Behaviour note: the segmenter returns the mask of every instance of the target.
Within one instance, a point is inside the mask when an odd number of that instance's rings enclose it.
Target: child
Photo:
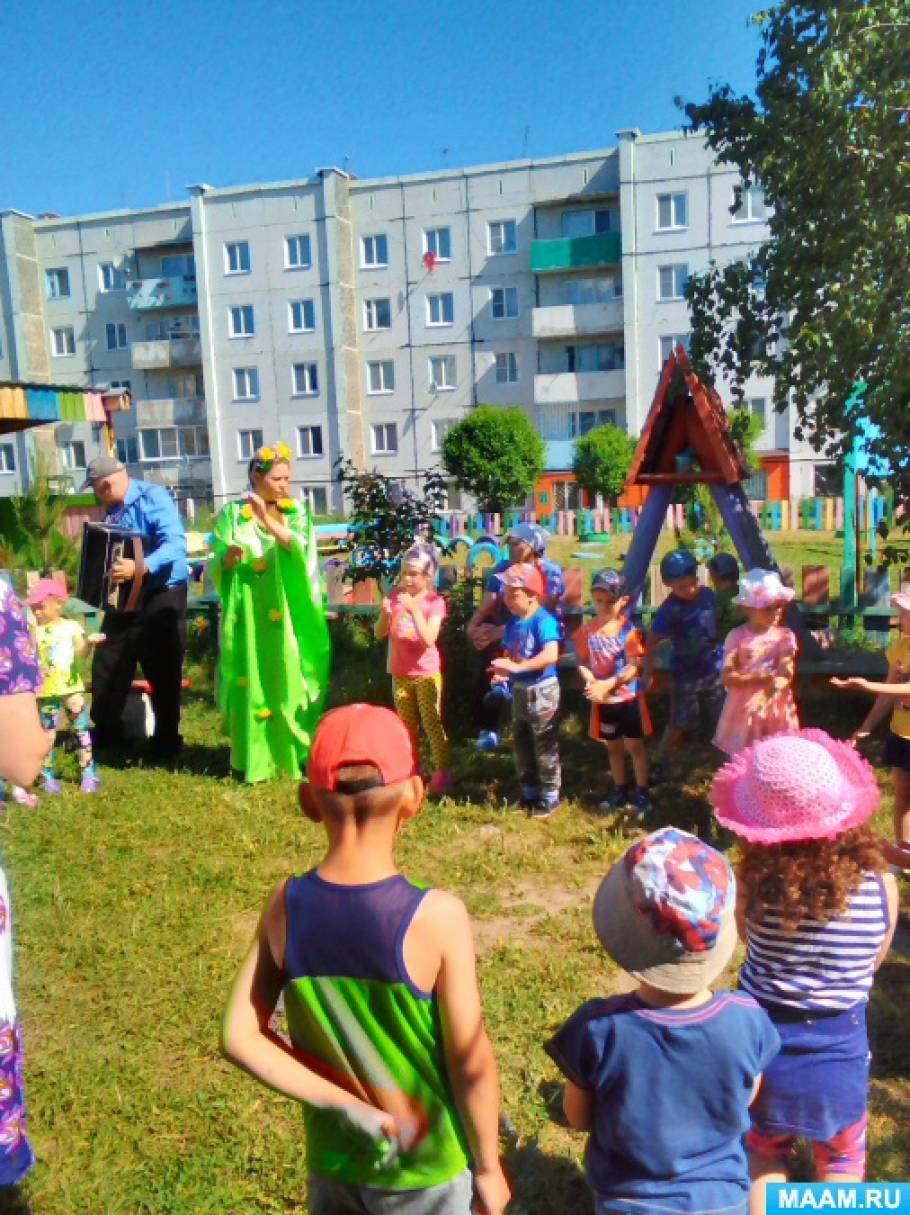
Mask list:
[[[797,731],[799,724],[792,690],[797,642],[795,633],[780,624],[783,606],[794,598],[795,592],[784,585],[775,570],[753,569],[746,574],[740,592],[735,601],[745,612],[748,622],[732,630],[725,641],[722,677],[727,695],[714,738],[714,746],[732,756],[758,739],[772,734]]]
[[[717,597],[717,608],[716,612],[718,637],[724,639],[733,628],[742,623],[742,614],[735,605],[736,598],[739,593],[739,565],[734,555],[720,551],[710,558],[707,565],[712,587]]]
[[[223,1043],[228,1056],[272,1088],[304,1103],[311,1215],[341,1215],[345,1212],[442,1212],[469,1215],[473,1181],[481,1212],[500,1215],[510,1195],[498,1158],[499,1085],[495,1061],[483,1023],[469,918],[463,904],[452,895],[414,885],[398,872],[393,855],[397,833],[418,813],[423,794],[412,737],[392,710],[356,703],[328,713],[318,726],[308,761],[308,782],[299,789],[302,809],[328,836],[328,851],[317,869],[279,883],[266,906],[257,935],[236,980],[225,1017]],[[269,1029],[269,1020],[283,991],[291,1047]]]
[[[608,955],[639,982],[634,993],[587,1001],[558,1031],[545,1048],[567,1078],[563,1109],[572,1128],[591,1131],[586,1153],[587,1178],[595,1194],[597,1215],[626,1215],[630,1212],[716,1212],[745,1215],[750,1181],[741,1139],[749,1124],[748,1110],[762,1073],[780,1047],[772,1022],[750,995],[710,989],[731,958],[736,945],[735,878],[725,858],[700,840],[675,828],[664,828],[637,841],[612,868],[597,891],[593,910],[595,932]]]
[[[434,766],[428,792],[437,796],[452,790],[453,783],[449,774],[449,745],[441,717],[442,689],[441,660],[437,643],[446,612],[446,600],[434,590],[438,562],[435,550],[428,544],[415,544],[403,555],[401,563],[401,587],[383,600],[374,633],[378,640],[389,639],[389,668],[393,682],[393,696],[396,709],[410,731],[419,754],[419,734],[421,723],[430,743]]]
[[[646,691],[651,683],[658,646],[668,637],[671,644],[670,670],[671,680],[669,721],[657,749],[652,767],[652,779],[662,775],[665,758],[681,741],[686,733],[697,727],[701,709],[707,708],[713,729],[720,711],[724,692],[720,679],[722,650],[717,631],[717,600],[713,591],[697,584],[697,561],[689,550],[677,550],[666,554],[660,564],[661,577],[671,593],[654,616],[648,638],[642,674],[643,687]]]
[[[872,693],[877,696],[865,719],[851,737],[853,744],[866,738],[891,709],[890,731],[883,751],[883,762],[891,767],[894,802],[893,812],[894,836],[899,849],[910,851],[910,681],[910,591],[902,591],[891,596],[891,603],[899,612],[899,639],[887,649],[888,670],[887,684],[871,682],[861,678],[832,679],[830,683],[841,689],[857,689]],[[899,862],[906,866],[909,855]]]
[[[37,619],[36,638],[42,681],[38,702],[42,723],[47,730],[55,733],[67,726],[74,732],[78,747],[78,761],[81,773],[81,792],[88,794],[96,792],[101,784],[93,757],[89,710],[83,681],[77,666],[78,660],[88,658],[100,638],[97,634],[87,639],[81,624],[62,615],[68,595],[64,587],[53,579],[44,577],[36,583],[26,601]],[[61,786],[57,773],[58,748],[50,750],[42,771],[43,788],[47,794],[60,794]]]
[[[852,747],[815,728],[761,740],[726,764],[715,777],[711,798],[718,821],[743,839],[740,867],[740,929],[748,949],[739,984],[767,1010],[782,1039],[782,1051],[766,1072],[747,1141],[754,1180],[753,1212],[763,1212],[766,1183],[784,1181],[797,1137],[812,1140],[819,1181],[859,1181],[864,1175],[869,1057],[865,1012],[874,974],[889,949],[897,914],[897,886],[892,874],[886,873],[879,850],[867,822],[880,801],[873,769]]]
[[[540,605],[546,589],[544,577],[538,567],[528,564],[515,564],[501,574],[507,605],[512,615],[506,626],[502,644],[507,656],[494,659],[490,665],[495,679],[511,681],[513,738],[523,805],[529,809],[532,817],[547,818],[559,807],[561,775],[558,741],[558,715],[560,692],[556,666],[561,632],[558,620]]]
[[[644,653],[644,645],[639,631],[626,617],[630,596],[621,572],[608,568],[598,572],[591,582],[597,618],[583,626],[575,635],[574,642],[579,662],[579,672],[585,684],[585,695],[592,703],[590,735],[607,745],[611,774],[616,788],[598,807],[606,813],[629,805],[640,816],[649,810],[648,767],[644,738],[652,729],[640,677],[640,663]],[[630,793],[627,785],[625,750],[630,754],[636,788]]]

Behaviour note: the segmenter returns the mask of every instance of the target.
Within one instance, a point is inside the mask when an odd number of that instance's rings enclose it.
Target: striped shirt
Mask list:
[[[784,933],[780,914],[769,908],[759,924],[747,918],[747,958],[740,975],[740,986],[762,1003],[768,1002],[806,1010],[842,1010],[866,1001],[874,979],[875,960],[889,927],[889,917],[885,887],[880,875],[870,873],[851,894],[845,912],[825,922],[803,920],[791,936]]]

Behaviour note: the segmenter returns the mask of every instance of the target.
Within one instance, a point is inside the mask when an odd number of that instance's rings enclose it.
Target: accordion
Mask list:
[[[141,536],[133,531],[101,523],[86,523],[83,531],[81,557],[77,593],[77,597],[94,607],[107,611],[131,612],[137,610],[145,571],[145,566]],[[122,558],[133,559],[136,572],[131,580],[115,583],[111,576],[113,565]]]

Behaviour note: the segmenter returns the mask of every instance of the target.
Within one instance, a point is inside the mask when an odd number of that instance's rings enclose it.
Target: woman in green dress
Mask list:
[[[326,694],[330,664],[330,644],[323,601],[314,527],[307,506],[287,496],[290,485],[290,450],[281,443],[257,450],[248,468],[251,490],[246,501],[226,504],[216,520],[210,571],[222,605],[217,700],[231,744],[231,765],[249,782],[263,781],[283,772],[297,777],[305,761]]]

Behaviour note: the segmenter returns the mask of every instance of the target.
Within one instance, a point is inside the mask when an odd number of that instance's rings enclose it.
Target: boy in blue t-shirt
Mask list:
[[[510,681],[512,690],[513,739],[521,791],[521,800],[534,817],[547,818],[557,809],[560,798],[561,773],[558,745],[558,714],[560,695],[556,666],[559,657],[560,629],[558,620],[539,604],[546,592],[545,578],[537,566],[517,563],[501,574],[507,606],[512,615],[506,625],[502,643],[507,655],[494,659],[490,665],[495,679]]]
[[[628,1211],[746,1215],[749,1204],[749,1173],[742,1138],[750,1124],[749,1107],[758,1091],[761,1073],[780,1049],[780,1038],[766,1011],[751,997],[740,991],[709,990],[730,960],[737,942],[735,878],[726,858],[695,837],[670,826],[649,835],[633,844],[602,881],[594,903],[594,928],[608,955],[639,982],[634,993],[587,1001],[544,1047],[567,1078],[563,1109],[572,1128],[591,1132],[585,1156],[587,1177],[595,1195],[595,1215],[627,1215]]]

